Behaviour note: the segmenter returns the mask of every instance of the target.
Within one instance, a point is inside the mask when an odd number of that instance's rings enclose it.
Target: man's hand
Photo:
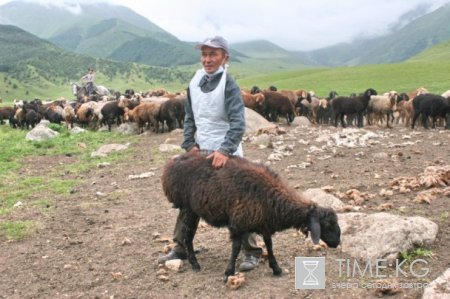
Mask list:
[[[212,159],[212,166],[217,169],[218,169],[224,166],[228,160],[229,158],[228,156],[218,151],[214,151],[214,152],[207,156],[206,159]]]

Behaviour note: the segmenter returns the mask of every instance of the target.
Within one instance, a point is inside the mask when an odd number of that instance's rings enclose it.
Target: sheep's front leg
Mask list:
[[[180,209],[180,213],[184,213],[182,221],[183,223],[182,233],[184,237],[184,242],[185,248],[187,252],[187,258],[192,267],[193,271],[200,271],[200,266],[196,258],[193,246],[193,241],[196,231],[199,220],[199,217],[193,213],[189,211],[181,211]]]
[[[239,254],[241,247],[242,239],[242,235],[232,235],[232,251],[228,265],[225,274],[225,282],[227,282],[228,277],[234,275],[235,273],[235,268],[236,260]]]
[[[271,267],[273,271],[273,275],[277,276],[281,276],[282,274],[282,270],[279,266],[277,262],[273,253],[273,247],[272,240],[270,235],[264,235],[263,237],[268,253],[269,266]]]

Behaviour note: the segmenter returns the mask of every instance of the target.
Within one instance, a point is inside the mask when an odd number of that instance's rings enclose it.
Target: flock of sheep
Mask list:
[[[291,123],[297,115],[307,116],[312,123],[321,124],[331,124],[337,127],[340,123],[344,128],[348,125],[356,125],[361,128],[365,123],[369,125],[386,123],[386,127],[392,127],[393,123],[403,123],[414,128],[418,118],[422,115],[421,122],[424,128],[428,128],[429,119],[433,122],[431,127],[436,128],[437,120],[439,126],[450,127],[450,89],[441,95],[432,94],[422,87],[408,94],[389,91],[379,96],[376,90],[369,88],[360,95],[340,96],[335,91],[331,91],[328,97],[320,98],[313,93],[302,89],[296,90],[278,90],[272,86],[265,91],[255,86],[250,90],[241,89],[241,94],[246,107],[254,110],[270,121],[277,122],[280,117],[286,118],[287,125]],[[85,96],[73,101],[67,101],[63,99],[47,102],[36,99],[31,101],[19,101],[15,100],[12,107],[5,106],[0,108],[0,125],[7,119],[12,127],[27,128],[33,127],[43,118],[60,125],[63,121],[69,129],[76,123],[83,127],[98,128],[102,125],[107,125],[110,131],[113,124],[119,125],[124,122],[136,122],[139,134],[143,132],[145,128],[151,128],[155,133],[164,132],[166,127],[169,132],[177,127],[182,128],[184,117],[184,102],[187,96],[184,92],[173,94],[163,89],[153,90],[143,93],[136,93],[128,88],[123,95],[118,94],[113,98],[94,96]]]
[[[274,121],[280,116],[285,117],[289,125],[295,115],[305,115],[314,123],[321,124],[332,124],[337,127],[339,123],[344,127],[352,125],[355,120],[358,127],[363,127],[364,121],[369,125],[386,122],[386,127],[391,127],[395,120],[397,124],[401,121],[407,126],[414,127],[418,117],[422,115],[422,125],[428,129],[428,119],[432,119],[432,127],[435,128],[437,119],[442,118],[444,127],[449,128],[450,124],[448,120],[450,116],[450,89],[441,95],[432,94],[426,89],[422,87],[408,94],[390,91],[380,95],[373,88],[369,88],[360,95],[353,94],[349,96],[338,96],[337,92],[331,91],[327,98],[318,98],[314,93],[303,90],[282,90],[278,91],[273,86],[266,90],[262,90],[255,86],[250,90],[242,90],[242,96],[246,106],[256,111],[268,119]]]

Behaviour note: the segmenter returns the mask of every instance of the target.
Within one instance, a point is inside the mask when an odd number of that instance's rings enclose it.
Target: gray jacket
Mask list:
[[[241,95],[240,89],[231,76],[227,75],[225,90],[225,106],[230,124],[230,128],[226,134],[225,138],[218,151],[227,155],[230,155],[236,151],[245,131],[245,107]],[[181,146],[181,147],[187,151],[196,146],[195,137],[196,128],[195,121],[191,105],[191,99],[189,90],[188,88],[185,106],[184,133],[184,141]],[[210,79],[203,78],[199,85],[202,91],[206,93],[215,89],[219,83],[223,72],[211,76]]]

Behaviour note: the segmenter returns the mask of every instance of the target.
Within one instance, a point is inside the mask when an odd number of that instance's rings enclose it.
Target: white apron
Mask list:
[[[206,73],[202,68],[196,72],[189,85],[192,111],[193,111],[196,128],[195,140],[202,150],[218,150],[223,142],[226,134],[229,129],[229,122],[225,107],[225,95],[226,73],[226,69],[224,69],[221,79],[217,87],[212,91],[208,93],[203,93],[198,85]],[[243,156],[242,144],[240,143],[236,151],[232,155]]]

